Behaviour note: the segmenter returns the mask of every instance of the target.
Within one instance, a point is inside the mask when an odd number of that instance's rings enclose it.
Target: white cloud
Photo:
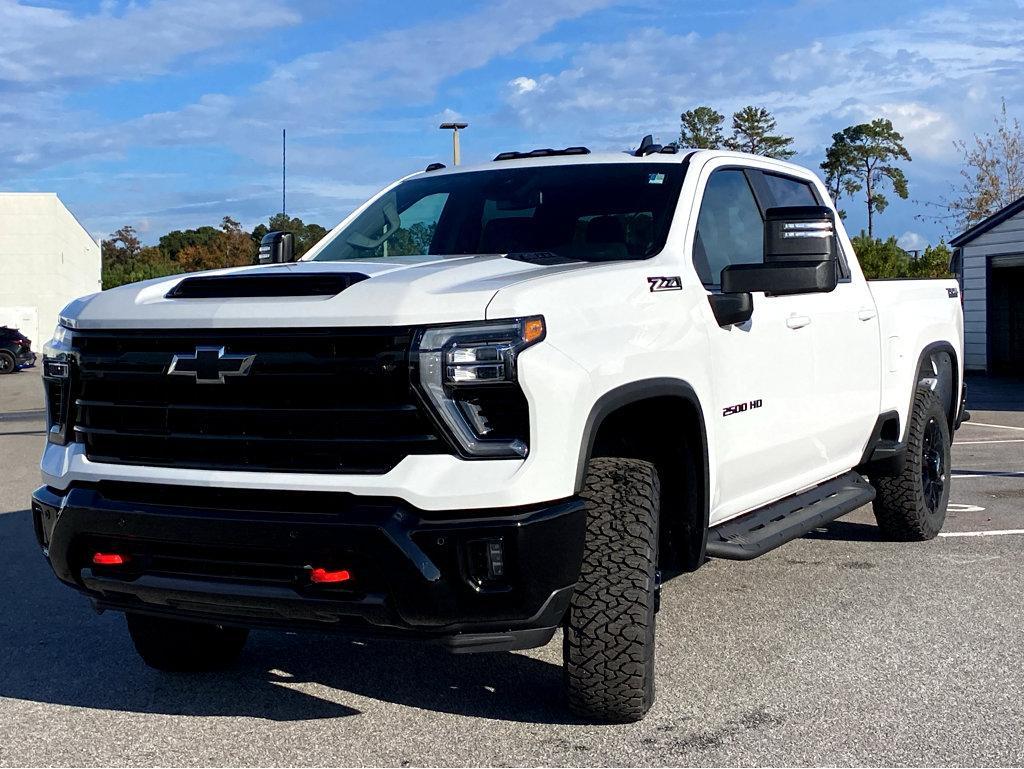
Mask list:
[[[528,93],[537,89],[538,85],[537,81],[532,78],[521,76],[510,81],[509,84],[515,91],[515,93],[520,94]]]
[[[924,236],[916,232],[907,230],[897,240],[898,245],[905,250],[911,251],[918,250],[922,250],[929,244]]]
[[[0,0],[0,28],[5,32],[0,38],[0,88],[5,83],[26,86],[51,83],[130,79],[162,73],[182,57],[221,48],[247,39],[255,32],[295,24],[301,17],[278,0],[156,0],[146,5],[131,3],[119,14],[112,3],[104,4],[97,14],[77,15],[67,10],[24,5],[14,0]]]

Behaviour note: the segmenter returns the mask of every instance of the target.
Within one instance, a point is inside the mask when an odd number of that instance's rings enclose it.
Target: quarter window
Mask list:
[[[804,181],[769,173],[763,173],[762,176],[772,197],[772,205],[778,207],[807,206],[815,206],[820,205],[810,184]]]

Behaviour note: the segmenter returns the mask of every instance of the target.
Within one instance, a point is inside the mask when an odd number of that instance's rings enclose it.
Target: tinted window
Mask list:
[[[766,173],[761,174],[772,197],[771,206],[816,206],[820,204],[811,184],[807,182],[789,177]],[[839,259],[839,271],[841,280],[851,277],[845,256],[840,248]]]
[[[815,206],[819,204],[811,185],[807,182],[791,178],[768,173],[762,173],[763,178],[772,197],[772,206],[782,207],[787,206]]]
[[[737,169],[715,171],[710,178],[705,189],[698,218],[694,252],[694,265],[703,282],[710,285],[720,285],[722,268],[731,264],[763,262],[764,223],[752,191],[743,172]]]
[[[588,261],[648,258],[663,249],[685,171],[681,163],[631,163],[502,168],[484,171],[423,176],[404,182],[377,200],[313,258],[318,261],[377,258],[408,254],[493,254],[547,252]]]

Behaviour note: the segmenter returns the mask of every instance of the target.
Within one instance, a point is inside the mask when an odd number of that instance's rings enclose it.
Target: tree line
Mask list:
[[[295,253],[301,256],[326,235],[327,231],[323,226],[313,223],[306,224],[300,218],[290,218],[285,214],[276,214],[265,224],[258,224],[251,233],[243,230],[239,222],[228,216],[223,217],[220,227],[204,226],[195,229],[175,230],[160,237],[157,246],[143,246],[134,227],[127,225],[114,232],[101,243],[103,288],[107,289],[132,282],[194,271],[250,265],[255,262],[260,241],[269,231],[280,230],[292,232],[295,237]]]

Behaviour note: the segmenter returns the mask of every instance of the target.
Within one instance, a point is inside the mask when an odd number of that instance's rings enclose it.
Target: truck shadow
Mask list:
[[[802,536],[809,539],[858,542],[879,542],[884,540],[877,525],[839,519],[831,522],[824,526],[814,529]]]
[[[520,654],[451,655],[444,649],[399,642],[357,642],[332,634],[295,635],[268,631],[253,633],[239,663],[232,670],[203,674],[168,674],[148,669],[135,654],[120,614],[95,615],[84,598],[56,580],[35,544],[29,510],[0,515],[0,537],[5,553],[0,572],[5,591],[0,603],[0,659],[4,660],[4,673],[0,677],[0,698],[128,712],[207,716],[245,716],[284,721],[336,718],[357,715],[362,711],[346,702],[362,697],[446,713],[537,723],[575,723],[562,701],[560,666]]]

